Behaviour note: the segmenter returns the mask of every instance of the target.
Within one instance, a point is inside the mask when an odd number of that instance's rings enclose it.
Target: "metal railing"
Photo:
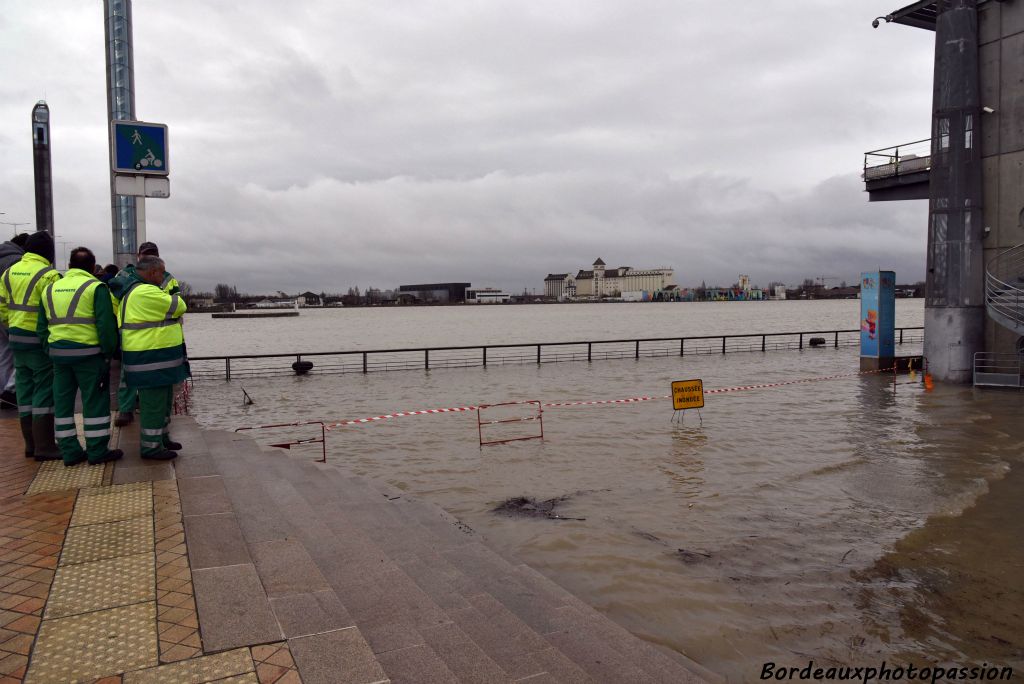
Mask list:
[[[868,181],[892,178],[929,171],[931,166],[931,138],[866,152],[864,156],[864,167],[862,179]]]
[[[296,446],[319,443],[322,448],[322,458],[320,462],[326,463],[327,452],[326,451],[326,430],[324,421],[297,421],[288,423],[247,426],[236,428],[235,432],[258,430],[278,429],[288,427],[297,427],[311,425],[319,425],[321,434],[319,438],[316,437],[272,443],[266,446],[287,449]]]
[[[977,352],[974,356],[974,373],[973,382],[975,386],[1020,388],[1024,387],[1024,354],[1014,354],[983,352]]]
[[[293,375],[292,363],[316,358],[311,373],[333,374],[441,368],[482,367],[493,365],[582,361],[667,356],[804,349],[811,346],[811,337],[825,338],[824,346],[836,348],[859,345],[860,330],[840,330],[745,334],[512,344],[501,344],[415,348],[193,357],[189,359],[194,379],[223,379]],[[920,343],[923,339],[922,327],[896,328],[896,343]]]
[[[988,315],[1006,328],[1018,333],[1024,333],[1024,243],[1001,252],[989,262],[986,269],[985,282],[985,298]]]

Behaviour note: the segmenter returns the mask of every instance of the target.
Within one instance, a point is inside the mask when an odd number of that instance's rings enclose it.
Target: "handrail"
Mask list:
[[[1024,332],[1024,243],[1002,251],[990,260],[986,268],[985,281],[985,303],[989,316],[1005,327],[1016,332]]]
[[[718,334],[714,335],[637,338],[548,342],[500,343],[450,346],[330,351],[227,355],[189,357],[189,361],[221,361],[227,359],[287,358],[296,357],[397,353],[408,353],[430,351],[458,351],[488,349],[550,347],[595,344],[616,344],[653,342],[713,340],[769,337],[825,335],[860,333],[860,329],[839,329],[835,330],[793,331],[787,332]],[[923,326],[896,327],[897,332],[911,330],[924,330]]]
[[[866,182],[925,172],[929,171],[931,167],[931,138],[864,152],[864,164],[862,179]]]
[[[766,333],[738,333],[734,334],[552,342],[506,343],[428,347],[230,355],[191,357],[193,377],[231,380],[233,375],[251,377],[297,373],[297,363],[308,357],[342,357],[317,363],[316,370],[321,373],[345,373],[398,370],[429,369],[433,367],[486,367],[490,364],[573,361],[660,356],[766,351],[784,349],[804,349],[812,336],[829,336],[828,345],[835,347],[857,345],[860,329]],[[897,328],[897,343],[922,341],[920,335],[904,335],[923,330],[921,326]],[[295,359],[290,367],[272,362],[272,359]],[[205,364],[222,362],[223,370],[218,371]],[[352,356],[361,357],[361,362],[349,360]]]

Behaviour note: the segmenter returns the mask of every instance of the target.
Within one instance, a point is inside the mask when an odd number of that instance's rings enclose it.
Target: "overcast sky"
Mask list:
[[[147,201],[148,237],[158,243],[174,274],[201,290],[225,281],[244,291],[336,291],[431,281],[466,281],[513,290],[542,289],[545,274],[586,268],[600,255],[609,266],[673,266],[679,284],[732,284],[742,272],[760,284],[826,275],[854,282],[862,269],[891,268],[900,282],[924,279],[927,202],[868,203],[859,176],[864,151],[928,137],[933,33],[892,24],[873,30],[870,21],[899,7],[897,0],[743,0],[516,0],[305,0],[134,0],[137,118],[169,125],[172,197]],[[104,262],[111,254],[102,0],[3,0],[0,39],[0,221],[34,221],[30,112],[43,97],[51,108],[57,239],[92,246]]]

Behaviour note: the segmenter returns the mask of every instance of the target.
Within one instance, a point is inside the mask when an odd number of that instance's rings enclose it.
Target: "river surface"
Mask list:
[[[523,400],[566,402],[667,395],[671,381],[700,377],[710,389],[838,375],[842,378],[709,395],[704,409],[674,422],[669,400],[544,409],[544,439],[480,447],[475,412],[408,417],[335,429],[328,438],[330,460],[344,470],[382,480],[436,503],[641,637],[676,649],[732,681],[758,681],[763,661],[802,667],[811,659],[820,664],[879,665],[881,661],[997,664],[1024,667],[1024,476],[1022,395],[939,385],[931,392],[905,376],[859,375],[855,348],[797,350],[332,375],[197,381],[191,410],[204,425],[221,428],[295,420],[342,420],[416,409]],[[857,328],[859,301],[462,307],[303,311],[299,318],[256,321],[189,316],[185,327],[191,355],[204,355],[773,332]],[[555,511],[569,520],[507,518],[492,511],[506,499],[520,496],[548,499],[566,497]],[[898,300],[897,326],[921,325],[923,300]],[[536,421],[485,427],[485,438],[534,435]],[[527,416],[529,408],[513,407],[484,417]],[[242,386],[255,403],[243,404]],[[920,352],[907,344],[898,353]]]

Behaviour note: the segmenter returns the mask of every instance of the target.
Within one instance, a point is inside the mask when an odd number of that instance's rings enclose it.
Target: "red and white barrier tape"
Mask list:
[[[405,411],[371,417],[341,421],[325,425],[325,429],[329,431],[337,427],[356,424],[362,424],[402,417],[430,414],[449,413],[473,411],[477,409],[477,406],[465,406],[461,407],[438,408],[410,411]]]
[[[815,382],[888,372],[894,369],[882,369],[794,380],[788,381],[722,388],[704,390],[705,395],[760,389]],[[326,424],[325,429],[329,431],[335,428],[349,425],[369,423],[402,417],[431,414],[450,413],[473,411],[487,406],[471,406],[439,408],[399,412]],[[623,399],[543,403],[543,408],[634,403],[655,400],[671,399],[671,394],[661,396],[642,396]]]

